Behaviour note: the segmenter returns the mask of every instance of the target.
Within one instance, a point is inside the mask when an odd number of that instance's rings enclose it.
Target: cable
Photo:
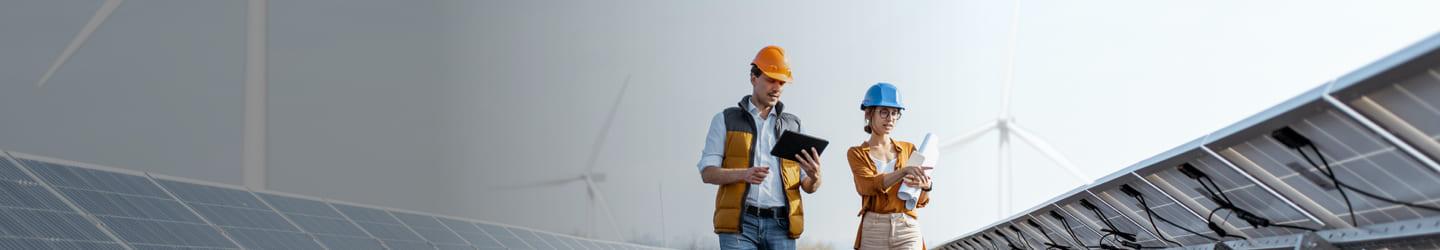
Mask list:
[[[1027,219],[1026,222],[1027,224],[1040,231],[1040,232],[1049,242],[1044,244],[1047,246],[1047,249],[1063,249],[1067,250],[1071,248],[1065,246],[1056,244],[1057,243],[1049,234],[1046,230],[1032,219]]]
[[[1156,216],[1153,211],[1148,205],[1142,193],[1127,184],[1121,184],[1120,190],[1125,194],[1130,196],[1135,199],[1138,203],[1137,205],[1144,210],[1154,231],[1161,240],[1183,247],[1183,244],[1181,244],[1165,237],[1164,235],[1155,223]],[[1173,226],[1180,227],[1173,223],[1169,223]],[[1166,222],[1170,222],[1167,219]]]
[[[1345,202],[1352,226],[1359,226],[1356,215],[1354,212],[1353,205],[1345,190],[1334,173],[1334,169],[1329,166],[1328,162],[1324,163],[1326,167],[1322,168],[1318,165],[1300,148],[1294,148],[1295,151],[1302,155],[1302,156],[1310,165],[1329,178],[1336,187],[1336,189],[1340,194]],[[1323,156],[1313,144],[1308,145],[1314,150],[1318,157],[1324,160]]]
[[[1230,210],[1232,215],[1237,215],[1249,224],[1255,227],[1268,227],[1272,226],[1310,231],[1318,231],[1315,229],[1306,227],[1286,225],[1278,225],[1272,224],[1270,220],[1238,207],[1228,198],[1220,187],[1206,174],[1188,163],[1182,163],[1177,169],[1203,187],[1208,194],[1208,198],[1217,204],[1217,208],[1212,210],[1210,214],[1206,216],[1207,226],[1223,238],[1226,237],[1232,237],[1245,238],[1226,233],[1219,225],[1214,222],[1213,215],[1222,210]]]
[[[1338,188],[1336,190],[1342,190],[1341,194],[1344,195],[1343,189],[1347,189],[1371,198],[1393,204],[1437,212],[1440,212],[1440,207],[1430,206],[1401,201],[1379,195],[1363,190],[1359,189],[1344,182],[1339,181],[1335,176],[1333,167],[1329,163],[1327,158],[1319,151],[1317,147],[1313,145],[1308,145],[1315,153],[1324,165],[1324,168],[1329,170],[1327,173]],[[1320,169],[1320,166],[1316,165],[1308,156],[1301,151],[1297,149],[1313,167]],[[1353,209],[1351,210],[1352,224],[1354,217]],[[1348,199],[1347,204],[1348,207]]]
[[[1134,196],[1139,202],[1141,207],[1143,207],[1146,212],[1148,218],[1149,216],[1150,223],[1156,234],[1161,240],[1174,244],[1174,245],[1183,247],[1183,244],[1181,244],[1164,236],[1164,233],[1160,231],[1155,223],[1155,219],[1156,217],[1151,209],[1150,209],[1143,196]]]
[[[1089,248],[1095,248],[1098,246],[1092,246],[1084,245],[1083,241],[1080,240],[1073,231],[1073,228],[1068,224],[1068,220],[1064,217],[1060,215],[1056,212],[1052,210],[1049,214],[1051,216],[1062,223],[1062,225],[1072,239],[1075,243],[1080,244],[1080,247]]]
[[[1033,248],[1026,238],[1023,232],[1022,232],[1016,227],[1012,224],[1008,226],[1017,236],[1027,249],[1031,249],[1033,250]]]

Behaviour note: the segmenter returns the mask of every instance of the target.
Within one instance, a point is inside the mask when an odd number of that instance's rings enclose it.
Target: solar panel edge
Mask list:
[[[298,230],[306,235],[319,246],[323,249],[330,249],[330,247],[328,246],[317,237],[314,232],[310,232],[305,228],[301,226],[283,212],[278,209],[267,200],[260,196],[261,195],[246,188],[247,193],[264,205]]]
[[[376,236],[366,228],[362,226],[355,220],[335,206],[336,205],[336,201],[325,199],[319,199],[322,201],[329,207],[334,210],[348,222],[363,232],[371,238],[376,240],[384,247],[388,249],[391,248],[385,241]]]
[[[148,173],[142,172],[144,177],[145,177],[154,185],[158,187],[181,205],[211,228],[219,233],[232,244],[237,248],[243,248],[244,245],[234,238],[231,233],[210,221],[210,219],[200,213],[188,203],[183,201],[173,192],[163,185],[153,176]]]
[[[97,218],[92,214],[78,206],[72,201],[67,196],[63,195],[46,181],[38,176],[15,156],[15,152],[0,150],[0,160],[7,161],[27,177],[36,182],[52,196],[64,203],[69,210],[74,213],[79,215],[97,229],[104,234],[114,243],[126,249],[134,249],[129,243],[120,239],[116,233],[106,226]]]

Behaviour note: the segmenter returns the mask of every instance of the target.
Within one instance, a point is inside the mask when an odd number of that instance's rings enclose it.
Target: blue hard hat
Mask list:
[[[903,110],[905,108],[901,101],[901,98],[897,88],[892,84],[883,82],[879,82],[871,86],[866,93],[860,107],[862,110],[867,107],[880,106],[897,108]]]

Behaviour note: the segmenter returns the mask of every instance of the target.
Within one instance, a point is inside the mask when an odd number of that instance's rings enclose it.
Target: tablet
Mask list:
[[[800,161],[794,156],[800,153],[802,149],[815,148],[818,154],[822,154],[828,144],[827,140],[822,139],[801,133],[787,130],[783,132],[770,152],[771,155],[794,161]]]

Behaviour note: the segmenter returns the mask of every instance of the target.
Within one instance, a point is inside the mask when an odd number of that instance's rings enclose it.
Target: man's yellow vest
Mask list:
[[[752,105],[750,101],[750,95],[740,100],[739,107],[728,108],[723,112],[727,131],[721,168],[730,169],[746,169],[752,167],[753,159],[756,155],[770,157],[769,152],[754,152],[755,145],[756,123],[747,110],[748,105]],[[741,217],[749,186],[747,182],[741,182],[721,185],[716,196],[716,207],[713,219],[715,233],[739,233],[741,229]],[[800,193],[800,182],[801,174],[798,162],[782,159],[778,171],[783,184],[789,225],[788,236],[793,239],[803,234],[804,216]],[[777,102],[771,115],[776,116],[775,127],[762,129],[774,129],[776,137],[785,130],[800,131],[800,120],[792,114],[783,113],[783,104]]]

